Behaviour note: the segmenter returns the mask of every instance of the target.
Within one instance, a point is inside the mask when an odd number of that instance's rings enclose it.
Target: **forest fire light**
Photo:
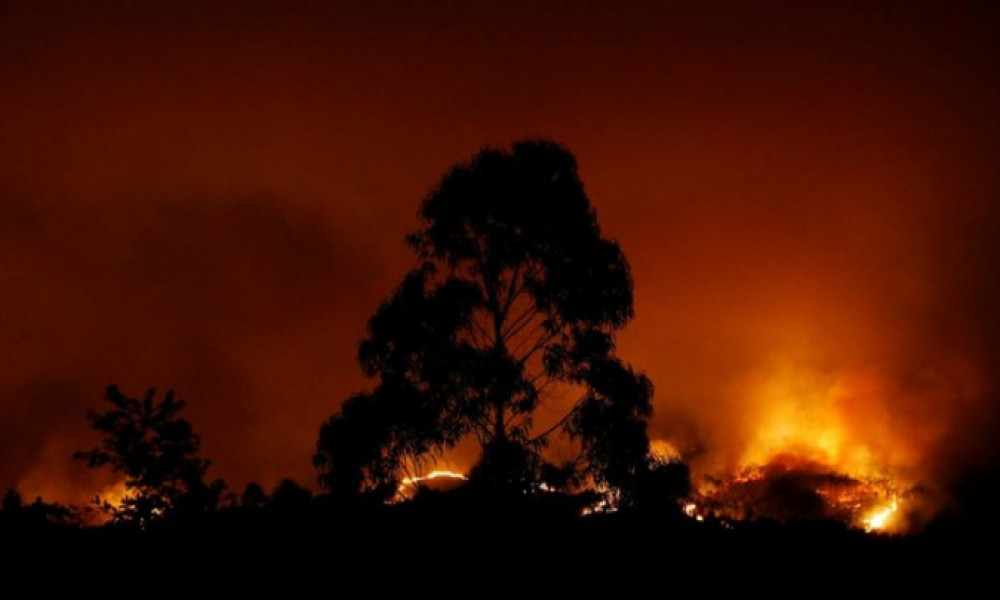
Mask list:
[[[115,511],[120,509],[125,501],[135,498],[135,492],[127,488],[125,481],[119,481],[103,487],[99,492],[94,495],[88,504],[79,508],[78,516],[80,523],[89,526],[98,526],[105,525],[113,521],[115,517]]]
[[[866,531],[882,531],[892,524],[892,519],[899,509],[899,504],[898,499],[894,497],[889,505],[878,509],[866,516],[863,521],[865,526]]]
[[[886,387],[860,375],[823,377],[802,369],[783,368],[776,369],[747,388],[746,434],[735,443],[728,439],[708,453],[710,460],[728,451],[732,459],[728,464],[691,457],[695,492],[681,507],[686,516],[700,520],[712,517],[725,521],[779,520],[835,520],[868,532],[904,533],[913,528],[913,514],[933,512],[928,483],[920,472],[921,438],[896,432],[882,396]]]
[[[419,476],[406,477],[400,481],[397,490],[396,501],[412,499],[421,486],[427,486],[429,482],[434,482],[434,487],[438,487],[449,488],[467,480],[467,476],[462,473],[448,470],[433,470],[425,475]]]
[[[911,488],[901,492],[897,483],[887,479],[863,479],[837,471],[835,467],[784,455],[765,465],[755,466],[728,478],[706,478],[706,482],[681,508],[686,515],[699,521],[711,516],[723,521],[750,521],[760,519],[772,519],[781,521],[826,519],[840,521],[850,526],[870,532],[904,533],[907,527],[901,518],[906,501],[917,498]]]
[[[100,506],[108,505],[116,507],[120,506],[126,499],[132,497],[123,480],[107,486],[98,493],[94,499],[95,503]]]

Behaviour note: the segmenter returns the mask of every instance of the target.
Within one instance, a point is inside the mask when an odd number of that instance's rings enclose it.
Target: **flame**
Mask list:
[[[682,509],[685,515],[698,521],[704,521],[704,516],[701,512],[697,504],[693,502],[686,502]]]
[[[726,520],[765,518],[787,519],[814,518],[836,519],[869,532],[906,532],[908,519],[902,518],[924,500],[914,491],[918,486],[916,474],[920,455],[912,439],[903,438],[893,428],[892,414],[883,410],[887,388],[859,374],[830,376],[786,363],[767,372],[743,388],[745,411],[739,416],[748,433],[720,442],[720,446],[730,445],[730,459],[695,469],[695,494],[680,507],[687,516],[701,521],[709,515]],[[668,452],[675,448],[668,440],[657,440],[650,445]]]
[[[618,508],[615,497],[606,490],[600,490],[602,494],[596,502],[589,506],[584,507],[581,511],[581,516],[589,516],[597,514],[608,514],[617,512]]]
[[[125,481],[119,481],[105,486],[91,498],[89,504],[78,508],[78,517],[81,523],[87,526],[101,526],[109,523],[114,519],[115,511],[121,509],[125,501],[135,497],[135,492],[127,488]]]
[[[447,470],[433,470],[425,475],[420,476],[406,477],[401,480],[397,488],[396,502],[413,498],[418,488],[426,482],[431,481],[443,480],[452,482],[465,481],[469,478],[463,473]]]
[[[467,477],[461,473],[445,470],[434,470],[424,476],[406,477],[401,482],[400,486],[412,486],[424,481],[440,479],[448,479],[467,480]]]
[[[655,439],[650,441],[650,454],[652,457],[666,461],[682,460],[682,454],[673,444],[666,440],[660,439]]]
[[[684,514],[701,522],[711,515],[722,523],[761,518],[784,520],[817,519],[834,519],[869,532],[904,532],[905,526],[900,518],[904,503],[911,495],[898,492],[892,481],[881,479],[861,479],[836,471],[833,467],[787,455],[778,457],[766,465],[753,467],[734,476],[715,480],[701,487],[695,495],[680,506]]]
[[[882,476],[901,444],[892,436],[887,423],[889,415],[880,413],[879,390],[872,390],[869,383],[857,377],[829,377],[786,364],[776,368],[753,387],[748,395],[749,413],[754,426],[739,463],[742,467],[767,464],[774,456],[789,454],[837,467],[839,471],[859,477]]]
[[[133,493],[128,490],[124,481],[119,482],[106,486],[96,495],[94,499],[96,504],[100,506],[107,505],[114,507],[120,507],[125,500],[133,497]]]
[[[92,499],[88,513],[84,519],[89,525],[103,525],[115,519],[117,514],[124,509],[127,501],[136,499],[140,497],[140,492],[136,489],[130,489],[124,480],[103,487]],[[151,516],[155,518],[162,516],[165,512],[161,506],[151,509]]]
[[[889,529],[893,524],[894,518],[899,508],[899,504],[898,499],[894,497],[889,505],[877,509],[871,512],[862,519],[866,531],[884,531]]]

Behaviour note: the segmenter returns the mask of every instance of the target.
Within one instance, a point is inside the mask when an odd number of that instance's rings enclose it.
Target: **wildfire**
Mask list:
[[[437,482],[443,484],[439,487],[448,487],[467,480],[467,476],[462,473],[446,470],[434,470],[424,475],[420,476],[406,477],[401,481],[397,489],[397,501],[411,499],[422,485],[427,485],[427,482]]]
[[[686,502],[683,507],[683,511],[685,515],[698,521],[704,521],[704,515],[700,511],[697,504],[693,502]]]
[[[917,455],[908,440],[894,436],[889,414],[880,412],[882,389],[860,377],[825,377],[786,366],[774,370],[748,387],[746,416],[750,434],[739,439],[734,463],[720,472],[720,463],[695,468],[695,494],[680,507],[687,516],[701,521],[710,516],[725,521],[753,520],[762,518],[779,520],[826,519],[838,520],[868,532],[904,532],[914,504],[925,500],[915,492],[913,473]],[[669,450],[673,446],[659,443],[655,445]]]
[[[892,524],[892,520],[899,508],[899,504],[898,499],[894,497],[889,505],[875,510],[863,518],[864,527],[866,531],[881,531],[885,530]]]
[[[95,497],[95,503],[102,506],[107,505],[114,507],[118,507],[127,499],[131,497],[130,493],[127,489],[124,481],[123,481],[104,487]]]
[[[89,504],[78,508],[77,516],[80,522],[89,526],[100,526],[109,523],[114,517],[114,511],[120,509],[125,501],[134,497],[134,492],[128,489],[123,481],[105,486],[93,496]]]
[[[680,507],[688,517],[701,521],[710,516],[725,522],[753,520],[763,518],[783,521],[825,519],[838,520],[869,532],[898,532],[904,529],[900,516],[906,494],[900,494],[890,481],[883,479],[861,479],[837,472],[828,466],[785,455],[765,465],[752,467],[732,477],[711,479]]]
[[[597,514],[607,514],[617,512],[618,508],[614,498],[604,490],[603,494],[595,503],[590,506],[584,507],[581,512],[581,516],[589,516]]]
[[[673,444],[665,440],[660,439],[650,440],[650,453],[652,457],[662,460],[667,461],[682,460],[682,455]]]

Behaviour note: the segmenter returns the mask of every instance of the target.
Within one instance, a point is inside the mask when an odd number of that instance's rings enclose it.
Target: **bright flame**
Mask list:
[[[422,484],[428,481],[445,480],[454,482],[468,480],[467,476],[461,473],[447,470],[434,470],[423,476],[404,477],[397,488],[397,496],[395,501],[399,501],[411,499]]]
[[[896,514],[899,508],[899,504],[898,499],[894,497],[889,505],[877,509],[870,513],[862,519],[863,524],[866,531],[884,531],[892,524],[893,518]]]
[[[927,500],[911,493],[916,486],[912,476],[919,464],[919,442],[899,436],[892,426],[891,415],[880,410],[889,388],[864,375],[832,376],[785,364],[771,370],[744,388],[746,405],[739,419],[748,425],[749,435],[731,440],[742,443],[728,464],[701,465],[692,480],[698,491],[681,508],[686,515],[699,521],[710,515],[726,520],[766,518],[785,519],[814,518],[837,519],[866,531],[903,531],[902,511],[914,512],[914,502]],[[668,455],[675,449],[667,442],[655,441],[650,445]]]
[[[888,455],[893,441],[879,419],[873,419],[871,405],[878,405],[877,398],[869,397],[874,393],[858,382],[843,378],[828,378],[784,364],[757,384],[749,395],[750,413],[755,426],[740,461],[740,467],[766,464],[776,455],[791,455],[837,467],[839,471],[858,477],[881,476],[886,464],[877,464],[876,455]],[[857,419],[857,406],[864,403],[866,419]]]
[[[466,480],[467,478],[464,474],[446,470],[434,470],[424,476],[408,477],[404,478],[400,485],[403,486],[411,486],[424,481],[440,479],[451,479]]]
[[[704,515],[700,511],[697,505],[693,502],[688,502],[684,504],[682,509],[685,515],[689,517],[694,519],[699,522],[704,521]]]
[[[676,461],[681,460],[682,456],[675,446],[666,440],[660,439],[655,439],[650,441],[650,453],[652,457],[666,461]]]
[[[589,516],[597,514],[610,514],[618,511],[614,497],[605,491],[605,492],[593,505],[584,507],[581,512],[581,516]]]

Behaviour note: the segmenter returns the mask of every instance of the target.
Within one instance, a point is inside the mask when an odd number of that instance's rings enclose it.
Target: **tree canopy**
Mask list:
[[[558,143],[526,139],[508,149],[484,148],[468,161],[454,166],[424,200],[418,213],[423,227],[406,238],[418,262],[368,322],[367,335],[360,345],[359,359],[363,372],[376,381],[373,390],[350,397],[321,428],[316,459],[323,484],[333,492],[392,491],[400,479],[466,437],[475,436],[483,451],[471,479],[521,489],[532,489],[545,473],[573,471],[610,488],[624,488],[648,460],[647,420],[651,413],[652,383],[615,354],[615,335],[633,316],[633,286],[629,266],[617,242],[602,235],[572,154]],[[576,458],[558,470],[544,460],[543,450],[558,436],[578,450]]]
[[[173,391],[168,391],[161,400],[156,400],[156,389],[149,389],[141,399],[127,396],[115,386],[108,386],[105,397],[112,407],[102,414],[91,410],[88,415],[92,428],[102,435],[101,445],[88,451],[76,452],[75,458],[84,461],[92,468],[107,467],[124,477],[125,494],[119,503],[107,506],[116,521],[145,526],[154,521],[168,519],[181,514],[189,515],[214,507],[224,486],[221,480],[208,484],[203,480],[210,462],[199,456],[200,440],[189,421],[180,416],[185,404],[176,398]]]

